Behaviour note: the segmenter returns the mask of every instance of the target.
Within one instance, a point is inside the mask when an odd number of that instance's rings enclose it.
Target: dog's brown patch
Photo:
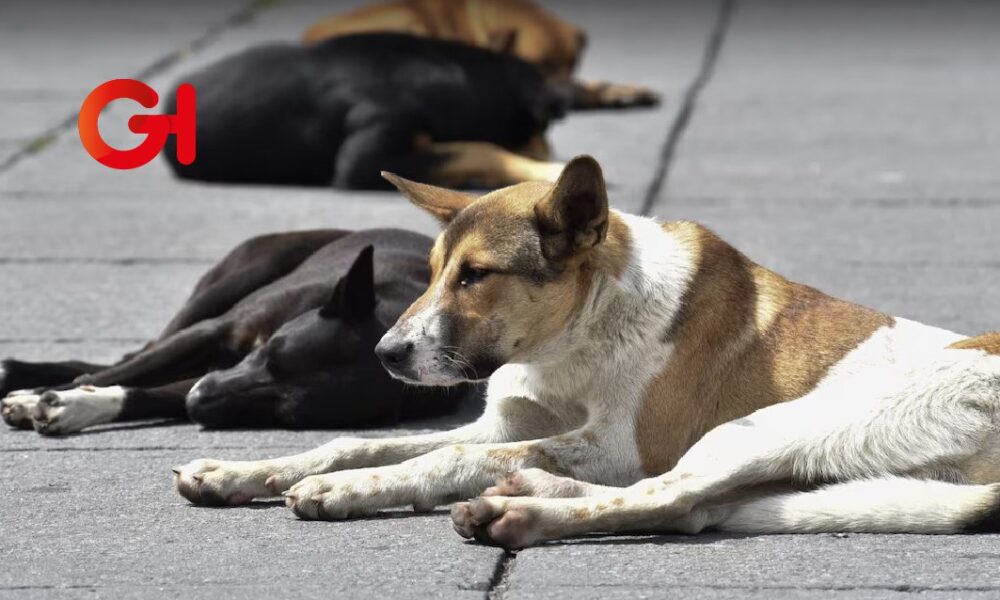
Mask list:
[[[810,287],[793,283],[754,263],[712,233],[694,223],[679,222],[663,226],[666,232],[681,241],[697,259],[697,271],[682,302],[681,312],[665,330],[664,339],[674,345],[672,355],[661,373],[649,384],[637,424],[637,441],[645,472],[650,475],[662,473],[671,468],[685,451],[708,431],[721,423],[746,415],[766,406],[798,398],[813,390],[829,369],[879,328],[893,325],[892,317],[826,295]]]
[[[496,448],[486,451],[487,458],[499,462],[505,472],[526,468],[539,468],[553,474],[566,474],[565,470],[553,454],[536,445],[523,445],[518,447],[508,448]]]
[[[1000,332],[989,332],[982,334],[956,342],[950,345],[949,348],[958,349],[972,349],[981,350],[989,354],[1000,355]]]
[[[333,37],[359,33],[396,32],[460,42],[512,54],[534,64],[548,77],[558,80],[569,79],[584,48],[585,38],[579,29],[561,20],[529,0],[397,0],[363,7],[350,12],[330,16],[311,26],[303,35],[303,41],[310,43]]]
[[[482,186],[488,188],[495,188],[527,181],[555,181],[564,165],[559,163],[549,162],[513,152],[491,143],[479,141],[433,143],[426,151],[440,158],[429,174],[431,179],[444,185],[454,187]],[[537,148],[529,145],[525,151],[538,152]]]

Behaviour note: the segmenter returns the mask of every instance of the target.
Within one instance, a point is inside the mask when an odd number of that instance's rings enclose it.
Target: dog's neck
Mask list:
[[[563,393],[574,394],[574,389],[586,386],[609,371],[620,371],[625,364],[646,353],[664,354],[664,339],[678,315],[682,299],[693,276],[697,259],[686,245],[663,229],[661,225],[652,219],[611,211],[607,239],[593,250],[588,260],[589,288],[578,310],[560,334],[551,339],[522,364],[549,388],[551,384]]]

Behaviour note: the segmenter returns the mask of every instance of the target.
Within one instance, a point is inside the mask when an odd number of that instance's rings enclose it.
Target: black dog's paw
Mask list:
[[[27,390],[22,392],[15,392],[0,399],[0,417],[10,426],[16,428],[30,430],[34,428],[32,416],[39,398],[38,395]]]

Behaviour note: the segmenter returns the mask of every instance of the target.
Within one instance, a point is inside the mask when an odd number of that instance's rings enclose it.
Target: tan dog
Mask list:
[[[572,76],[579,63],[586,45],[586,34],[576,27],[560,19],[529,0],[394,0],[362,7],[353,11],[329,16],[308,28],[302,38],[305,43],[315,43],[331,37],[372,32],[395,32],[455,41],[512,54],[534,65],[551,81],[572,84],[575,109],[588,109],[654,105],[660,101],[657,92],[639,86],[574,80]]]
[[[600,166],[587,156],[569,162],[556,184],[522,183],[478,198],[386,175],[414,202],[448,224],[430,252],[431,284],[375,349],[393,376],[414,384],[447,385],[468,380],[489,380],[485,412],[476,422],[452,431],[391,439],[338,439],[304,454],[259,461],[200,460],[176,469],[178,491],[193,502],[239,503],[284,492],[287,504],[302,518],[338,519],[410,504],[421,510],[485,492],[481,498],[454,506],[452,515],[459,534],[512,548],[590,531],[700,531],[707,527],[754,532],[852,531],[937,533],[1000,528],[1000,370],[1000,333],[972,338],[870,310],[789,281],[755,263],[703,227],[687,222],[663,223],[610,210]]]

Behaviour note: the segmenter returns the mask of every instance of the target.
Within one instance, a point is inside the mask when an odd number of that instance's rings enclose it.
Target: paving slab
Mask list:
[[[410,597],[481,598],[488,586],[499,550],[456,543],[445,514],[415,515],[406,511],[376,519],[331,523],[300,522],[281,502],[258,503],[249,508],[226,510],[193,507],[174,492],[169,466],[193,458],[189,450],[103,450],[63,452],[56,457],[48,453],[3,451],[5,470],[19,475],[5,485],[5,495],[24,500],[19,507],[5,509],[2,519],[4,543],[0,552],[0,595],[11,589],[27,597],[48,597],[54,590],[95,597],[226,597],[301,594],[359,598]],[[245,456],[246,449],[215,450],[219,457]],[[253,446],[257,436],[243,433],[244,444]]]
[[[655,209],[660,216],[702,221],[756,260],[793,279],[885,311],[969,333],[996,328],[1000,307],[984,299],[998,292],[995,230],[1000,202],[996,164],[1000,151],[1000,118],[991,108],[1000,97],[1000,80],[990,74],[1000,55],[1000,47],[991,42],[1000,13],[997,3],[955,2],[946,10],[931,2],[877,2],[800,3],[773,0],[737,3],[711,82],[698,97],[694,115],[671,166],[668,184]]]
[[[789,0],[738,2],[713,78],[697,102],[697,116],[689,127],[671,173],[667,196],[671,201],[690,197],[773,198],[996,198],[1000,175],[996,166],[1000,148],[1000,118],[993,109],[1000,101],[1000,83],[995,67],[1000,60],[1000,45],[995,43],[1000,4],[970,0],[951,1],[946,10],[934,1],[892,1],[796,2]]]
[[[628,590],[647,596],[659,590],[660,597],[674,595],[697,597],[733,597],[747,591],[778,596],[797,590],[814,596],[822,591],[827,597],[892,598],[898,592],[917,594],[937,590],[949,598],[1000,587],[1000,571],[985,565],[995,565],[1000,556],[1000,536],[843,535],[792,535],[738,536],[715,533],[696,536],[593,537],[543,546],[516,556],[507,597],[567,597],[577,591],[576,597],[601,597],[605,589]]]

